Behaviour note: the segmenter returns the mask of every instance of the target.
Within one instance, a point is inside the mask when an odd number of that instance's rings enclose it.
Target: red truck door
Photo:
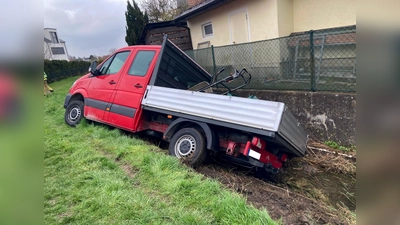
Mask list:
[[[136,131],[136,127],[135,125],[141,114],[141,102],[151,75],[152,70],[155,65],[159,50],[150,48],[149,50],[135,50],[133,55],[129,61],[133,63],[126,65],[123,73],[118,83],[113,102],[108,113],[106,113],[106,119],[108,123],[127,130]]]
[[[104,121],[104,115],[107,109],[111,103],[112,95],[113,95],[121,75],[121,69],[123,66],[131,51],[122,51],[124,52],[119,52],[110,57],[100,66],[99,70],[99,74],[90,78],[92,79],[88,88],[88,98],[85,99],[85,108],[84,112],[86,118],[97,121]]]

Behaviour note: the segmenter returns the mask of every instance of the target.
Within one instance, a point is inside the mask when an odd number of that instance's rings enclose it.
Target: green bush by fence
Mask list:
[[[252,82],[244,88],[250,89],[267,90],[293,90],[316,91],[356,92],[356,26],[345,27],[312,31],[293,34],[289,36],[270,40],[261,41],[232,45],[206,48],[202,49],[186,51],[187,54],[211,74],[215,74],[220,68],[225,68],[225,72],[217,77],[222,79],[235,69],[241,70],[244,66],[252,76]],[[238,81],[233,81],[229,85],[234,86]]]
[[[46,73],[48,78],[47,78],[49,83],[60,80],[70,77],[74,76],[83,75],[87,73],[90,65],[90,62],[82,61],[70,61],[70,62],[63,60],[44,60],[44,70]]]

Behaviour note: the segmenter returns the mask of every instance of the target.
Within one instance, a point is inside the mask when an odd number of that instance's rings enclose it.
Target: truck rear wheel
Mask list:
[[[199,165],[205,161],[206,155],[206,145],[204,136],[197,130],[193,128],[183,128],[176,133],[172,138],[169,145],[169,154],[176,157],[181,159],[185,163],[191,166],[195,166]]]

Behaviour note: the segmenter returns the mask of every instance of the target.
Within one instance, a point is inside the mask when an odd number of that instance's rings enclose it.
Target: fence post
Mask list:
[[[213,77],[213,83],[215,78],[214,77],[215,76],[217,71],[216,70],[215,56],[214,49],[213,45],[211,45],[212,56],[213,66],[213,73],[214,71]]]
[[[310,30],[310,64],[311,82],[311,91],[314,92],[316,91],[315,82],[315,65],[314,48],[314,40],[313,42],[314,36],[314,31],[312,30]]]

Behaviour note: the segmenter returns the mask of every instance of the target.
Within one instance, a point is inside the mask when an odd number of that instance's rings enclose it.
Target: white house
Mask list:
[[[349,26],[356,24],[356,0],[246,0],[185,0],[179,0],[179,4],[187,3],[189,9],[177,16],[174,21],[186,21],[189,28],[192,41],[193,49],[208,47],[212,45],[219,46],[244,43],[271,39],[288,36],[293,33],[330,28]]]
[[[53,60],[65,60],[69,61],[69,57],[65,42],[65,41],[59,38],[57,32],[58,31],[54,28],[44,28],[44,59]]]

